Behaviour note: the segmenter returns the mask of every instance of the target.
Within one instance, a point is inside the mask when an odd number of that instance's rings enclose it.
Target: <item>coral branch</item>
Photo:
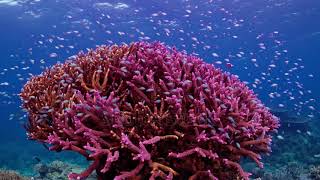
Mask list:
[[[172,157],[179,158],[183,158],[187,156],[189,156],[195,153],[200,155],[202,157],[206,157],[210,159],[214,159],[218,158],[218,155],[217,154],[212,152],[211,150],[207,150],[197,147],[189,150],[187,150],[181,153],[174,153],[172,152],[167,156]]]
[[[71,173],[68,175],[68,179],[71,180],[81,180],[85,179],[96,169],[99,164],[99,162],[98,162],[99,160],[95,160],[87,169],[79,174],[75,173]]]
[[[114,180],[122,180],[127,179],[132,177],[136,177],[136,176],[140,171],[143,167],[144,165],[145,164],[141,162],[136,168],[131,171],[121,172],[121,175],[115,177]]]
[[[158,169],[160,169],[168,172],[173,174],[173,175],[177,176],[180,174],[178,173],[171,168],[162,164],[156,162],[152,162],[152,165],[151,166],[153,170]]]

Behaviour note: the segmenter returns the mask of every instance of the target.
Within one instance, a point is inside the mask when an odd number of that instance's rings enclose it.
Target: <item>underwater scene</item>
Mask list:
[[[0,0],[0,180],[145,180],[250,180],[320,180],[320,74],[320,1],[315,0],[95,0]]]

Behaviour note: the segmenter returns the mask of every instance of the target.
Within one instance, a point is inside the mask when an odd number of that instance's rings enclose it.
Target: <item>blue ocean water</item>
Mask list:
[[[20,107],[21,103],[18,95],[31,74],[39,74],[45,69],[87,48],[95,48],[96,45],[129,43],[135,41],[161,41],[170,46],[175,46],[180,50],[185,50],[190,54],[194,54],[222,69],[238,76],[249,85],[265,104],[275,111],[287,112],[288,116],[280,118],[284,125],[275,136],[274,151],[266,160],[266,169],[285,167],[293,162],[305,167],[320,165],[320,161],[319,122],[320,78],[319,74],[320,62],[320,2],[316,0],[263,0],[259,1],[239,0],[224,1],[220,0],[142,0],[104,1],[88,0],[84,1],[72,0],[0,0],[0,112],[1,116],[0,135],[0,168],[15,170],[29,176],[37,176],[33,168],[39,161],[48,163],[54,160],[61,160],[74,164],[85,165],[86,161],[75,154],[50,152],[41,144],[27,140],[23,124],[27,121],[26,114]],[[283,153],[284,149],[289,151],[291,146],[296,152]],[[287,121],[295,121],[289,128]],[[302,144],[294,142],[298,139]]]

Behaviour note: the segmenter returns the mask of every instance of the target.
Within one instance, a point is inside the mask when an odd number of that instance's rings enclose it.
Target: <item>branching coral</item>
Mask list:
[[[250,174],[244,171],[239,163],[241,157],[249,157],[262,167],[260,153],[270,153],[271,132],[278,128],[278,119],[272,115],[251,90],[235,76],[226,73],[205,62],[198,58],[159,43],[136,42],[129,45],[101,46],[85,54],[81,53],[75,58],[64,63],[55,65],[38,76],[32,77],[24,87],[20,95],[23,101],[23,107],[28,111],[29,121],[26,126],[27,134],[31,139],[51,144],[50,149],[56,151],[67,150],[76,151],[93,163],[81,174],[70,174],[69,179],[84,179],[95,170],[100,179],[123,179],[134,178],[143,179],[147,178],[154,179],[224,179],[241,178],[248,179]]]

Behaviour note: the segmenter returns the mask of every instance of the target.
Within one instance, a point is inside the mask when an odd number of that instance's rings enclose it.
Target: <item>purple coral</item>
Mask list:
[[[26,128],[31,139],[51,144],[50,149],[55,151],[68,150],[77,151],[93,163],[83,172],[79,174],[70,174],[69,179],[84,179],[95,170],[98,175],[99,179],[120,179],[135,178],[142,179],[147,177],[151,179],[229,179],[238,177],[248,179],[249,174],[242,169],[239,163],[240,157],[247,156],[253,160],[262,168],[260,153],[270,153],[271,132],[279,128],[278,119],[272,115],[248,87],[234,76],[220,70],[196,57],[191,56],[159,43],[136,42],[129,45],[102,46],[85,54],[81,52],[75,59],[54,66],[38,76],[33,77],[24,87],[20,95],[23,101],[23,107],[29,112],[29,121]]]

